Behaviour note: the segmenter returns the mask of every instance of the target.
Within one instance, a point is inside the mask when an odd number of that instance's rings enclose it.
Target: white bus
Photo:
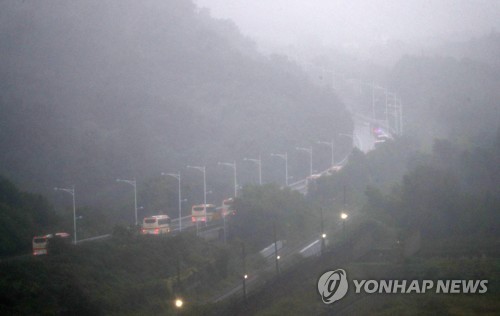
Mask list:
[[[228,215],[235,215],[236,211],[234,209],[234,200],[233,198],[229,198],[222,201],[221,213],[222,217],[224,217]]]
[[[214,219],[214,215],[215,217],[218,209],[212,204],[201,204],[199,205],[193,205],[192,208],[192,222],[208,222]]]
[[[46,235],[44,236],[37,236],[33,237],[32,243],[33,253],[34,256],[41,255],[46,255],[47,253],[49,238],[53,237],[51,236],[53,235]]]
[[[49,234],[42,236],[37,236],[33,237],[32,243],[33,255],[35,256],[42,255],[46,255],[48,254],[48,250],[49,242],[52,238],[57,238],[65,241],[69,241],[70,234],[64,232],[61,232],[53,234]]]
[[[170,232],[170,225],[171,221],[169,215],[155,215],[153,216],[147,217],[143,219],[142,229],[141,232],[143,235],[152,234],[154,235],[167,234]]]

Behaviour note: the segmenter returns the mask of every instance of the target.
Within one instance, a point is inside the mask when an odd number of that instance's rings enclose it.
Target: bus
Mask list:
[[[168,234],[170,231],[170,225],[171,221],[169,215],[156,215],[144,218],[143,221],[141,232],[144,235],[152,234],[153,235]]]
[[[199,205],[193,205],[192,208],[192,222],[208,222],[212,220],[213,220],[216,215],[217,211],[217,208],[212,204],[201,204]]]
[[[49,234],[42,236],[37,236],[33,237],[32,244],[33,254],[34,256],[43,255],[47,255],[48,253],[49,241],[55,238],[59,239],[65,242],[69,240],[70,234],[64,232],[60,232],[58,233],[53,234]]]
[[[34,256],[43,255],[47,255],[48,251],[48,245],[49,239],[53,236],[49,234],[47,235],[41,236],[37,236],[33,237],[32,243],[33,253]]]
[[[224,217],[228,215],[233,215],[235,214],[234,205],[234,200],[233,198],[229,198],[224,200],[223,199],[221,210],[221,215]]]

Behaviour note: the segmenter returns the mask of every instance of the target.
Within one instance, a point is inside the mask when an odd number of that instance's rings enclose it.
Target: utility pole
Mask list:
[[[246,244],[242,243],[242,255],[243,271],[243,275],[242,279],[243,285],[243,295],[244,301],[246,304],[246,280],[248,277],[248,275],[246,273],[246,256],[245,245]]]
[[[324,232],[324,226],[323,213],[323,209],[321,206],[320,211],[320,217],[321,223],[320,221],[321,231],[321,256],[323,256],[325,247],[325,241],[326,235]]]
[[[273,224],[273,228],[274,242],[275,254],[275,258],[276,272],[279,277],[280,272],[279,265],[279,261],[280,257],[278,254],[277,240],[276,235],[276,226],[274,221]]]

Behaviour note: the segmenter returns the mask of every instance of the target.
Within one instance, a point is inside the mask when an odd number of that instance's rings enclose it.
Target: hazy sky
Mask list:
[[[407,39],[457,36],[462,33],[467,37],[477,34],[483,34],[495,29],[500,32],[500,0],[194,0],[199,6],[209,8],[213,17],[232,19],[243,33],[261,42],[274,42],[278,44],[287,44],[300,42],[306,39],[313,39],[325,44],[346,45],[368,45],[388,39]]]

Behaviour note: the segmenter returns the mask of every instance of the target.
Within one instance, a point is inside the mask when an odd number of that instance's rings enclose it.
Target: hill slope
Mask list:
[[[342,105],[333,93],[313,86],[299,68],[281,57],[264,58],[255,52],[252,42],[241,36],[232,22],[213,20],[206,11],[199,10],[188,0],[106,2],[93,0],[67,3],[59,1],[31,2],[4,1],[0,5],[0,53],[0,109],[2,113],[0,124],[0,171],[28,189],[45,192],[56,184],[76,184],[80,189],[80,200],[88,201],[101,194],[108,194],[110,184],[118,177],[136,177],[140,179],[159,174],[160,170],[181,168],[188,164],[211,164],[223,159],[235,159],[286,149],[352,129],[352,123]],[[269,166],[269,180],[278,177]]]

